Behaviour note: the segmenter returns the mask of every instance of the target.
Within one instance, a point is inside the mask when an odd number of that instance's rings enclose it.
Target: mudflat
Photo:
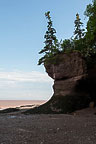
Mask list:
[[[95,144],[96,142],[96,115],[94,114],[96,111],[96,109],[92,110],[88,109],[84,109],[86,110],[79,111],[71,115],[63,114],[53,114],[55,115],[49,114],[43,114],[25,115],[19,112],[17,112],[6,114],[0,114],[0,144]]]

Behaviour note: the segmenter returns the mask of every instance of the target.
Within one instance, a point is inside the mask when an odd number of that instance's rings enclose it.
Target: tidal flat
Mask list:
[[[0,144],[95,144],[96,142],[96,117],[95,112],[96,114],[96,108],[92,109],[86,108],[88,109],[81,110],[71,114],[70,115],[66,114],[38,114],[26,115],[22,114],[22,110],[17,112],[0,114]]]

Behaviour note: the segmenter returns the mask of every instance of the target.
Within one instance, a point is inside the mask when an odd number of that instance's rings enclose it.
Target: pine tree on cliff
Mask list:
[[[45,38],[45,42],[43,43],[45,43],[45,47],[38,53],[41,54],[43,53],[45,55],[43,57],[39,59],[38,65],[39,65],[45,62],[46,60],[47,59],[52,56],[56,53],[57,53],[58,49],[59,46],[58,41],[55,35],[56,31],[52,26],[53,25],[52,22],[50,15],[50,11],[49,10],[46,14],[45,12],[45,15],[48,20],[47,30],[44,37]]]
[[[81,27],[83,27],[83,23],[82,23],[78,13],[76,15],[76,20],[74,22],[75,26],[73,40],[73,47],[74,45],[73,49],[80,51],[83,53],[84,53],[85,49],[84,39],[85,33],[84,31],[86,30],[83,28]]]
[[[76,17],[76,19],[74,23],[75,23],[75,27],[74,36],[74,40],[81,40],[79,39],[83,38],[85,29],[81,28],[83,26],[83,22],[82,24],[80,17],[79,19],[79,14],[77,12]]]

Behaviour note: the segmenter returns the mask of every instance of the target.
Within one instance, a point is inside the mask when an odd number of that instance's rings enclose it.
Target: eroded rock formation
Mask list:
[[[95,66],[90,69],[89,70],[86,62],[80,53],[76,52],[72,52],[74,53],[63,54],[59,54],[59,55],[55,57],[53,61],[52,60],[48,62],[44,65],[46,70],[46,71],[50,77],[54,79],[54,86],[53,84],[54,93],[51,99],[45,104],[41,106],[36,108],[32,111],[28,111],[31,113],[69,113],[79,109],[81,109],[89,106],[90,102],[92,102],[96,103],[96,68]]]
[[[70,54],[61,54],[58,60],[59,62],[55,64],[51,64],[49,63],[45,64],[46,71],[50,77],[54,79],[54,87],[53,85],[54,92],[54,96],[65,96],[70,94],[72,95],[76,94],[75,87],[78,81],[83,78],[87,76],[87,67],[85,61],[82,57],[80,53],[72,53]]]

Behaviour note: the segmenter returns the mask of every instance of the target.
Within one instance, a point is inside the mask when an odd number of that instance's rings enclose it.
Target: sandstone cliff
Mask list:
[[[45,104],[41,106],[36,108],[32,111],[28,111],[31,113],[69,113],[79,109],[81,109],[89,106],[90,102],[92,102],[96,103],[96,87],[95,89],[96,83],[96,70],[95,66],[90,69],[88,69],[86,62],[80,53],[76,52],[72,52],[74,53],[62,54],[60,54],[54,58],[53,62],[52,59],[46,63],[44,64],[46,71],[50,77],[54,79],[54,86],[53,84],[54,93],[51,99]]]
[[[58,60],[58,63],[54,64],[50,64],[50,63],[45,64],[46,71],[50,77],[54,79],[54,84],[53,88],[54,90],[54,96],[65,96],[70,94],[72,95],[76,94],[75,86],[76,86],[78,81],[83,78],[87,76],[87,67],[85,62],[80,53],[72,53],[70,54],[61,54]]]

